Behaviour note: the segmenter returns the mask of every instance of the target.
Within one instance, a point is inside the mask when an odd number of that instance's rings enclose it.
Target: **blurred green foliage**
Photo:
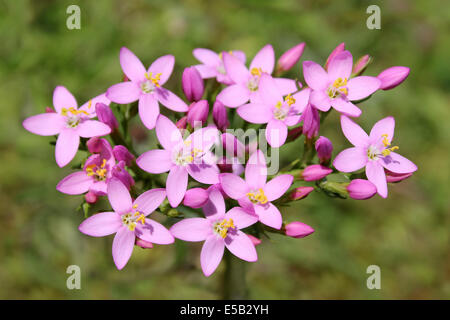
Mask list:
[[[373,1],[278,0],[216,1],[201,0],[103,1],[78,1],[81,11],[81,30],[68,30],[66,9],[73,1],[14,1],[0,0],[0,298],[57,299],[89,298],[138,299],[215,299],[221,296],[223,264],[211,278],[204,278],[199,268],[199,244],[160,246],[150,250],[136,248],[127,267],[121,271],[116,270],[111,257],[112,237],[90,238],[76,230],[84,215],[76,210],[83,197],[59,194],[55,189],[57,182],[70,172],[70,168],[59,169],[55,163],[51,138],[34,136],[20,126],[24,118],[39,113],[52,104],[52,91],[56,85],[65,85],[82,102],[104,91],[122,77],[117,54],[122,45],[131,48],[147,66],[158,56],[170,53],[176,56],[176,68],[168,86],[180,94],[181,71],[185,67],[196,63],[191,51],[198,46],[217,50],[244,49],[249,60],[267,42],[274,46],[277,56],[297,43],[305,41],[307,45],[303,58],[323,62],[337,44],[344,41],[355,58],[367,53],[375,57],[366,74],[373,75],[392,65],[411,66],[411,73],[406,82],[394,90],[376,93],[373,98],[362,104],[363,114],[358,121],[366,130],[382,117],[393,115],[397,121],[395,144],[400,146],[401,153],[416,163],[420,169],[412,178],[390,187],[388,199],[375,198],[365,201],[331,199],[316,193],[283,212],[287,221],[300,220],[314,227],[317,231],[306,239],[297,239],[275,236],[258,247],[259,262],[247,265],[250,298],[279,299],[333,298],[386,299],[450,298],[450,264],[449,165],[450,133],[449,129],[450,47],[450,3],[443,1],[381,1],[381,30],[368,30],[366,9]],[[335,147],[335,154],[348,145],[339,128],[338,118],[335,113],[328,117],[321,134],[331,138]],[[72,264],[80,265],[82,272],[82,290],[66,289],[66,267]],[[369,290],[366,286],[366,268],[373,264],[381,266],[382,290]],[[301,142],[290,145],[282,154],[286,162],[299,157]],[[289,74],[293,77],[302,77],[299,63]],[[139,147],[141,152],[149,147],[144,143]]]

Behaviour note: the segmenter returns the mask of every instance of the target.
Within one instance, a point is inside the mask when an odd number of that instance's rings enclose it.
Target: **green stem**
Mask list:
[[[228,251],[226,251],[224,255],[225,265],[226,269],[224,274],[223,285],[224,290],[223,294],[223,298],[229,300],[237,300],[248,299],[248,293],[246,283],[246,262],[241,260],[237,258]]]

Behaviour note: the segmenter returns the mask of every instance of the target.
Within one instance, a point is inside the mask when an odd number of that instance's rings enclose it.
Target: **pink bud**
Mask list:
[[[184,205],[193,208],[200,208],[204,206],[208,200],[209,196],[209,194],[207,190],[200,188],[193,188],[186,191],[183,202]]]
[[[224,131],[228,128],[230,124],[229,122],[226,108],[220,101],[216,100],[213,106],[213,108],[212,113],[214,122],[219,130]]]
[[[354,64],[352,72],[353,75],[359,75],[364,72],[364,71],[368,65],[371,61],[371,57],[367,54],[363,56]]]
[[[262,241],[260,239],[249,234],[246,235],[249,237],[253,244],[255,246],[259,245]]]
[[[337,54],[345,50],[345,43],[341,43],[333,50],[327,59],[325,66],[325,69],[327,69],[330,62]]]
[[[373,183],[367,180],[361,179],[355,179],[350,182],[350,183],[346,188],[349,193],[349,196],[354,199],[359,200],[369,199],[377,193],[377,189]]]
[[[182,77],[182,88],[185,95],[188,100],[192,102],[200,100],[202,98],[204,91],[204,85],[203,80],[200,74],[195,67],[189,67],[184,70]]]
[[[134,180],[126,169],[125,166],[125,162],[123,161],[119,161],[117,165],[115,165],[112,169],[112,176],[118,179],[129,189],[135,184]]]
[[[386,177],[387,182],[392,183],[400,182],[401,181],[406,179],[410,177],[414,173],[405,173],[401,174],[395,173],[385,169]]]
[[[46,107],[45,110],[46,113],[56,113],[56,112],[53,108],[49,107]]]
[[[88,149],[90,153],[97,153],[101,152],[102,148],[102,143],[101,138],[97,137],[91,137],[86,143]]]
[[[135,159],[134,155],[131,154],[126,147],[121,145],[118,145],[113,148],[113,154],[116,160],[119,161],[124,161],[127,166],[130,166],[133,162]]]
[[[289,70],[298,62],[302,55],[304,50],[305,44],[304,42],[293,47],[282,54],[277,63],[278,70],[283,71],[287,71]]]
[[[287,137],[286,142],[290,142],[294,141],[299,137],[301,136],[303,131],[303,127],[301,126],[288,130],[288,134]]]
[[[297,188],[291,192],[289,196],[290,200],[300,200],[305,198],[315,189],[312,187],[302,186]]]
[[[301,116],[299,121],[303,121],[303,127],[302,131],[305,136],[310,139],[318,134],[318,133],[320,126],[320,117],[318,111],[315,107],[310,104],[308,104]]]
[[[201,122],[202,124],[206,123],[208,116],[209,110],[209,106],[207,100],[200,100],[200,101],[192,103],[189,107],[187,115],[187,121],[193,128],[196,126],[196,122]]]
[[[305,181],[313,181],[322,179],[332,172],[332,169],[329,168],[322,165],[317,164],[315,165],[311,165],[305,168],[301,174],[301,178]]]
[[[285,234],[288,236],[295,238],[302,238],[307,236],[311,234],[315,231],[312,227],[308,225],[298,221],[297,221],[289,223],[285,227]]]
[[[317,155],[321,164],[325,164],[326,165],[328,164],[332,154],[333,148],[331,141],[327,138],[323,136],[320,136],[315,143],[315,148],[317,152]]]
[[[236,157],[241,158],[244,154],[246,152],[245,147],[235,136],[230,133],[223,133],[222,136],[222,144],[225,150],[224,153],[225,153],[227,157]]]
[[[175,124],[178,129],[186,129],[187,125],[187,116],[185,116],[183,117],[176,122],[176,124]]]
[[[119,124],[110,107],[105,104],[101,103],[97,103],[96,106],[96,113],[99,120],[104,123],[108,125],[111,129],[113,131],[118,128]]]
[[[403,82],[408,76],[411,70],[407,67],[399,66],[395,66],[387,69],[381,72],[377,77],[381,82],[381,84],[380,89],[387,90],[393,89],[394,88]]]
[[[85,195],[85,201],[90,204],[96,203],[98,199],[97,195],[93,192],[92,191],[88,191]]]
[[[135,244],[140,247],[144,249],[149,249],[153,248],[153,244],[151,242],[147,241],[144,240],[137,237],[136,238]]]

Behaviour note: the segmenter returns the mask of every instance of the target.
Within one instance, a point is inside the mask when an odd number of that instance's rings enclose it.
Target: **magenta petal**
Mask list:
[[[243,208],[239,207],[235,207],[231,209],[225,214],[225,219],[232,219],[234,224],[235,225],[237,229],[241,229],[246,228],[252,225],[258,221],[258,217],[255,215],[244,210]]]
[[[57,139],[55,150],[55,156],[56,162],[58,166],[63,167],[69,163],[75,156],[77,152],[80,138],[78,134],[72,129],[63,129],[60,133]]]
[[[222,259],[224,251],[225,245],[223,239],[219,238],[215,235],[210,235],[206,240],[202,248],[200,258],[202,270],[205,276],[209,276],[216,270]]]
[[[106,97],[110,100],[116,103],[122,104],[126,104],[131,103],[135,101],[140,97],[141,91],[137,85],[130,81],[122,82],[114,85],[109,88],[106,93]]]
[[[288,131],[287,126],[284,122],[277,120],[273,120],[269,121],[266,128],[266,133],[265,131],[266,138],[270,146],[274,148],[277,148],[281,146],[285,143],[287,136]]]
[[[296,81],[291,79],[283,78],[274,78],[274,81],[280,93],[284,96],[292,93],[297,91],[297,88]]]
[[[344,150],[338,154],[334,160],[333,164],[336,169],[342,172],[351,172],[356,171],[364,167],[368,160],[366,149],[362,147],[355,147],[349,148]]]
[[[263,205],[254,205],[254,207],[255,211],[259,218],[259,221],[264,224],[276,229],[280,229],[282,225],[282,218],[281,214],[277,208],[271,203],[270,202]]]
[[[73,95],[64,87],[62,86],[57,86],[54,91],[53,94],[53,105],[57,113],[61,113],[63,107],[67,109],[72,108],[77,109],[77,102]]]
[[[125,185],[117,178],[113,178],[108,182],[107,189],[108,199],[111,205],[115,212],[122,214],[126,213],[132,209],[132,200],[129,192]]]
[[[165,116],[161,114],[158,118],[156,125],[156,134],[160,143],[163,147],[165,149],[169,151],[173,149],[173,147],[179,144],[183,140],[181,134],[179,130],[172,121]]]
[[[243,86],[239,84],[235,84],[229,86],[224,89],[218,94],[216,99],[221,102],[226,106],[231,107],[237,107],[242,105],[248,101],[250,96],[249,90]]]
[[[390,152],[390,154],[380,159],[379,162],[381,165],[390,171],[396,173],[401,174],[414,172],[417,170],[417,166],[412,162],[406,158],[394,152]]]
[[[39,114],[28,118],[23,121],[23,125],[25,129],[34,134],[45,136],[49,136],[58,134],[65,127],[64,118],[60,114],[56,113],[42,113],[44,114]]]
[[[99,121],[95,120],[86,120],[82,122],[77,126],[76,131],[78,135],[84,138],[88,138],[108,135],[111,131],[111,128],[107,125]]]
[[[344,99],[338,97],[338,98],[333,99],[331,103],[334,109],[345,115],[352,117],[358,117],[361,115],[362,111],[355,105],[349,101],[345,101]]]
[[[250,70],[254,68],[260,69],[264,72],[268,74],[272,74],[274,68],[275,62],[275,56],[273,47],[269,44],[265,46],[255,55],[255,56],[250,65]]]
[[[145,80],[145,76],[146,70],[144,66],[140,60],[139,60],[135,54],[125,47],[122,47],[120,51],[120,64],[125,75],[132,81],[137,83]]]
[[[246,182],[240,177],[234,174],[230,173],[224,173],[219,175],[219,178],[222,188],[227,195],[233,199],[237,200],[245,196],[248,191],[248,187]]]
[[[270,202],[279,198],[289,189],[292,184],[293,180],[293,176],[288,174],[283,174],[274,178],[268,182],[266,184],[263,189],[268,201]]]
[[[355,78],[350,79],[347,84],[348,92],[347,98],[350,100],[359,100],[363,99],[367,97],[379,89],[381,81],[375,77],[367,76],[360,76]]]
[[[88,191],[90,187],[94,182],[93,178],[89,176],[83,171],[79,171],[71,174],[67,176],[59,182],[56,188],[58,191],[66,194],[75,195],[82,194]]]
[[[267,170],[266,163],[264,155],[260,149],[251,155],[246,165],[245,172],[245,180],[248,186],[254,189],[263,188],[266,182],[267,176]]]
[[[249,103],[241,106],[237,109],[237,112],[241,118],[251,123],[255,123],[260,124],[268,123],[273,116],[273,115],[269,106],[264,104]]]
[[[206,184],[215,184],[219,182],[219,180],[218,176],[220,172],[217,166],[216,165],[202,164],[191,164],[186,167],[186,168],[190,176],[196,180],[197,181]]]
[[[146,152],[140,156],[138,158],[136,161],[137,165],[143,170],[150,173],[157,174],[163,173],[169,171],[173,165],[170,152],[165,150],[154,149],[156,150],[151,150]]]
[[[325,89],[328,84],[328,75],[324,69],[318,64],[312,61],[303,61],[303,72],[305,80],[309,87],[315,90],[321,90]]]
[[[258,91],[261,99],[263,103],[274,107],[278,102],[282,102],[283,100],[282,94],[273,78],[267,74],[262,74],[260,78],[259,85],[258,84],[259,89]]]
[[[174,237],[180,239],[184,241],[192,241],[190,242],[204,241],[212,233],[212,229],[211,222],[204,218],[188,218],[180,221],[173,225],[170,229],[170,231]]]
[[[362,128],[349,118],[345,116],[341,116],[341,124],[342,130],[345,136],[354,146],[363,147],[367,146],[369,139],[368,135],[366,133]]]
[[[371,130],[370,135],[370,140],[374,142],[374,143],[377,142],[381,140],[383,135],[387,135],[387,140],[390,144],[392,140],[394,135],[395,124],[395,120],[392,116],[381,119],[376,123],[375,123]]]
[[[185,194],[187,189],[188,177],[188,173],[185,167],[179,166],[175,166],[171,168],[171,169],[167,178],[166,185],[166,190],[169,203],[173,207],[177,207],[181,202]]]
[[[161,188],[152,189],[145,192],[138,196],[133,203],[133,207],[136,207],[136,210],[142,213],[146,216],[153,212],[159,207],[166,197],[166,193],[165,189]]]
[[[212,218],[217,219],[225,214],[225,202],[221,192],[217,189],[213,189],[209,194],[209,198],[206,204],[204,205],[203,210],[205,214],[206,217],[211,219]]]
[[[172,55],[165,55],[155,60],[151,65],[148,70],[148,73],[152,72],[152,76],[154,76],[160,73],[161,73],[159,83],[159,85],[164,85],[167,81],[172,73],[174,67],[175,61],[175,57]]]
[[[344,51],[337,54],[330,62],[328,66],[328,73],[330,80],[334,80],[340,78],[344,79],[345,78],[349,78],[351,74],[353,66],[353,59],[351,53],[348,51]]]
[[[174,242],[174,236],[170,233],[168,229],[161,224],[153,220],[145,218],[145,225],[137,224],[136,229],[136,236],[144,240],[149,242],[163,245],[170,244]]]
[[[257,261],[257,253],[254,245],[250,238],[246,234],[239,230],[237,230],[235,234],[228,236],[225,240],[225,244],[228,250],[232,253],[237,257],[241,259],[246,261],[253,262]]]
[[[145,94],[140,96],[139,100],[138,109],[140,118],[144,125],[150,130],[154,128],[158,117],[160,112],[158,102],[152,94]]]
[[[385,173],[383,167],[377,162],[379,161],[369,161],[366,166],[366,175],[369,181],[373,183],[376,187],[378,193],[381,197],[386,198],[388,194],[387,183]]]
[[[176,95],[170,91],[164,88],[160,88],[156,89],[157,98],[158,98],[159,102],[169,109],[178,112],[186,112],[188,111],[188,107],[186,103],[180,98]]]
[[[126,265],[130,258],[134,247],[135,239],[135,233],[123,225],[117,232],[114,238],[112,248],[112,253],[114,262],[118,270],[120,270]]]
[[[82,222],[78,228],[80,232],[87,235],[95,237],[101,237],[106,236],[112,234],[116,232],[123,226],[122,221],[120,217],[117,213],[113,212],[102,212],[93,215]]]
[[[224,53],[223,58],[224,66],[228,76],[235,82],[233,83],[244,85],[248,80],[250,76],[250,73],[242,61],[241,61],[236,57],[228,53]]]
[[[218,54],[215,52],[209,49],[201,48],[197,48],[193,50],[193,54],[195,58],[204,64],[208,66],[217,66],[221,64],[221,60]]]
[[[326,112],[330,109],[331,105],[331,101],[327,94],[322,90],[319,91],[315,90],[311,92],[309,101],[313,106],[322,111]]]

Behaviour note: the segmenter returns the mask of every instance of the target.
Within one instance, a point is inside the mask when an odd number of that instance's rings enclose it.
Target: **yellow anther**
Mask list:
[[[131,207],[134,209],[136,209],[138,206],[138,204],[135,204]]]
[[[89,115],[86,111],[82,110],[76,110],[75,108],[71,107],[69,108],[62,108],[61,113],[63,116],[67,116],[69,112],[73,115],[77,115],[82,114]]]
[[[92,100],[89,100],[88,105],[88,109],[90,109],[92,105]]]
[[[342,88],[340,88],[339,91],[344,94],[347,95],[348,95],[348,89],[344,87]]]
[[[281,109],[282,105],[282,102],[278,101],[276,105],[274,106],[278,109]]]
[[[262,72],[261,68],[257,68],[255,67],[251,69],[250,72],[253,76],[261,76]]]
[[[383,156],[387,156],[390,155],[391,152],[396,150],[400,148],[398,146],[394,146],[390,148],[388,148],[383,150],[382,153]]]
[[[339,78],[334,81],[333,85],[335,88],[339,88],[339,87],[347,85],[347,78],[342,79],[340,76]]]
[[[251,192],[246,194],[250,201],[254,203],[266,204],[268,202],[268,198],[266,197],[262,188],[260,188],[257,193]]]
[[[236,228],[232,219],[225,219],[221,221],[223,222],[218,223],[215,227],[216,230],[222,238],[226,238],[228,233],[228,230],[231,228]]]
[[[105,159],[103,159],[102,163],[101,168],[104,168],[106,165],[107,160]]]
[[[296,102],[296,100],[290,95],[292,94],[288,94],[285,98],[286,103],[287,101],[288,106],[290,106]]]
[[[187,147],[188,146],[192,144],[192,140],[185,140],[184,143]]]
[[[202,149],[195,148],[191,151],[191,155],[194,157],[197,157],[198,155],[198,154],[202,153]]]
[[[145,216],[143,214],[139,214],[141,215],[136,219],[137,222],[141,222],[142,225],[146,224],[145,223]]]
[[[153,83],[156,87],[160,87],[159,83],[162,73],[158,73],[154,76],[153,77],[152,72],[148,73],[145,73],[145,77]]]
[[[382,134],[383,139],[382,142],[383,143],[385,147],[390,146],[390,142],[388,140],[388,134]]]

